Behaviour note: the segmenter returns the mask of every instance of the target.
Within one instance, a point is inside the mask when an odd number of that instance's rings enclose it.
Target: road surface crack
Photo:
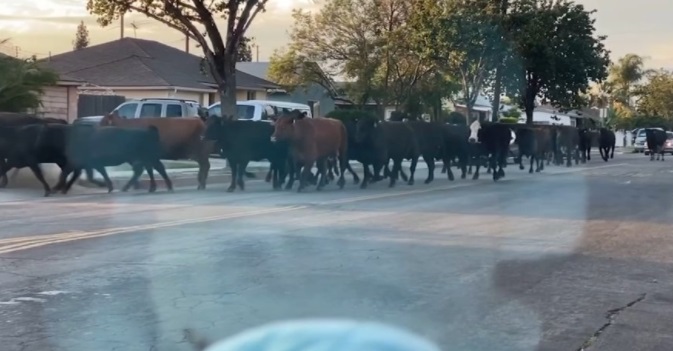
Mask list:
[[[603,325],[586,340],[576,351],[587,351],[598,339],[603,332],[615,322],[619,314],[623,311],[627,309],[644,300],[647,294],[644,293],[636,299],[630,302],[623,306],[613,309],[609,310],[606,315],[607,322]]]

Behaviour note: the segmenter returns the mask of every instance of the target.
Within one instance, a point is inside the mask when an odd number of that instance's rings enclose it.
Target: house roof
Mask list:
[[[270,81],[268,74],[268,70],[271,62],[237,62],[236,67],[237,71],[243,72],[250,75]]]
[[[206,89],[214,85],[215,81],[209,74],[201,72],[201,58],[178,49],[155,41],[133,38],[123,38],[78,50],[52,56],[48,59],[42,60],[44,64],[58,72],[62,78],[67,77],[101,86],[136,86],[179,87],[202,89]],[[264,79],[239,71],[236,75],[238,87],[257,89],[277,88],[277,85]]]

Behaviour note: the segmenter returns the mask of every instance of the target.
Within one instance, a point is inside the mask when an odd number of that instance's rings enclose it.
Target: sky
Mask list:
[[[18,51],[19,56],[27,57],[33,54],[42,57],[71,50],[77,25],[83,20],[90,30],[90,46],[120,38],[120,24],[116,23],[102,29],[86,11],[86,0],[33,0],[28,1],[7,1],[0,9],[0,39],[11,38],[10,44],[0,45],[0,52],[13,55]],[[657,0],[624,1],[608,0],[575,0],[587,9],[597,11],[595,15],[598,34],[607,35],[606,44],[614,60],[628,53],[633,53],[646,57],[646,65],[650,68],[673,68],[673,48],[669,38],[673,31],[673,22],[669,19],[673,10],[673,1]],[[283,48],[287,44],[292,21],[290,14],[292,8],[316,9],[322,0],[269,0],[267,12],[258,16],[249,31],[248,36],[254,37],[259,49],[259,61],[267,61],[275,49]],[[125,36],[154,40],[183,49],[186,45],[182,34],[139,14],[128,14],[125,19]],[[199,54],[201,50],[192,45],[191,52]]]

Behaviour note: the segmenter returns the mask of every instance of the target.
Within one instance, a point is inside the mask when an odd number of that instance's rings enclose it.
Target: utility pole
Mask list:
[[[124,14],[122,14],[120,18],[120,39],[123,39],[124,37]]]
[[[259,62],[259,45],[256,44],[255,46],[256,50],[256,62]]]
[[[504,65],[504,54],[501,54],[498,58],[498,64],[496,68],[495,78],[494,83],[494,96],[492,106],[492,115],[491,120],[496,123],[499,118],[500,108],[500,97],[502,90],[502,84]],[[500,27],[504,32],[504,28],[503,24],[508,10],[509,0],[494,0],[499,2],[498,15],[499,13],[499,21],[501,25]],[[501,39],[504,40],[504,33],[501,34]]]
[[[185,34],[185,49],[186,53],[189,53],[189,47],[190,43],[189,38],[190,40],[189,35]]]

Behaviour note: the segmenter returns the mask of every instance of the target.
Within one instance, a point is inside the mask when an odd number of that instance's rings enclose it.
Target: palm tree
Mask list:
[[[42,67],[33,59],[24,60],[6,56],[4,57],[0,56],[0,111],[11,112],[25,112],[26,110],[38,108],[41,104],[41,97],[44,92],[45,87],[56,83],[58,79],[58,75],[54,72]]]
[[[606,90],[611,94],[615,101],[619,102],[626,106],[631,106],[631,99],[634,95],[635,90],[638,84],[650,70],[644,69],[644,58],[635,54],[627,54],[621,58],[609,68],[609,75],[606,86]]]

